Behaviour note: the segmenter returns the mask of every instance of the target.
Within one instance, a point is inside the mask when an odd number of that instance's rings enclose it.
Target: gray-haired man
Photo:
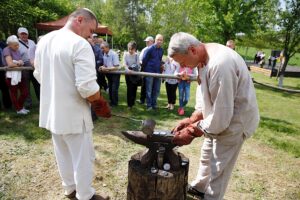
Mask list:
[[[204,44],[200,42],[192,35],[185,33],[176,33],[171,38],[168,50],[169,56],[182,65],[193,68],[197,67],[199,72],[198,77],[200,85],[198,85],[196,97],[196,109],[192,116],[181,121],[174,129],[174,143],[180,145],[185,145],[190,144],[195,137],[205,136],[202,148],[198,175],[189,188],[189,193],[201,197],[206,200],[222,200],[226,190],[231,174],[244,140],[252,135],[258,125],[259,120],[259,116],[255,92],[253,84],[245,63],[241,56],[231,49],[219,44],[213,43]]]

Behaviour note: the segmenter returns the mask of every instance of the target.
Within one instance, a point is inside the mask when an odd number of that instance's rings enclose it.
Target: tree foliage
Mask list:
[[[14,1],[8,0],[0,0],[0,33],[4,39],[8,36],[13,34],[17,34],[18,27],[22,26],[27,27],[29,31],[31,36],[35,35],[34,27],[37,22],[41,22],[50,20],[54,20],[67,14],[74,9],[73,5],[67,0],[12,0]]]

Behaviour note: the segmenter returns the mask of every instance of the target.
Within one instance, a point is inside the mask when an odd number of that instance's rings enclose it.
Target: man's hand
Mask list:
[[[177,132],[183,129],[184,128],[185,128],[189,125],[203,119],[203,117],[202,112],[196,111],[194,111],[192,115],[188,118],[185,118],[179,122],[179,124],[171,131],[173,132]]]
[[[111,116],[111,111],[109,106],[105,99],[101,96],[100,97],[100,98],[96,100],[91,102],[91,106],[94,111],[95,111],[96,115],[102,117],[106,118],[110,118]]]
[[[204,134],[202,130],[197,127],[198,122],[195,123],[191,124],[185,128],[180,131],[173,133],[175,135],[172,142],[177,145],[182,146],[182,145],[186,145],[190,144],[195,137],[200,137]]]
[[[173,133],[177,132],[185,128],[192,123],[191,119],[189,118],[184,118],[184,119],[180,121],[176,127],[172,130]]]
[[[99,91],[92,95],[87,98],[87,99],[91,104],[92,108],[95,112],[97,116],[99,116],[107,118],[111,117],[111,111],[109,106],[105,99],[101,96]]]

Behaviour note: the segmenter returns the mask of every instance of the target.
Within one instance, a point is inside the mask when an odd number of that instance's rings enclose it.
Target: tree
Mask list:
[[[52,20],[54,20],[65,15],[69,14],[74,8],[69,1],[65,0],[16,0],[12,1],[8,0],[2,0],[0,3],[0,32],[3,38],[3,39],[12,34],[16,34],[18,27],[22,26],[26,27],[29,31],[31,36],[35,34],[34,25],[38,22]]]
[[[285,59],[282,65],[280,73],[281,77],[279,82],[279,86],[282,87],[282,83],[284,74],[288,63],[290,58],[294,56],[296,52],[299,52],[300,48],[300,4],[299,0],[290,0],[285,1],[285,5],[286,6],[279,10],[278,20],[278,24],[279,28],[278,34],[281,35],[282,45]]]
[[[236,38],[236,34],[241,32],[251,36],[254,33],[259,29],[263,28],[266,24],[265,15],[272,10],[271,7],[276,5],[272,5],[273,0],[238,0],[234,1],[228,0],[208,0],[206,1],[189,1],[189,7],[193,10],[190,10],[191,15],[189,17],[192,23],[196,28],[195,34],[204,41],[210,41],[219,42],[225,44],[227,40]]]

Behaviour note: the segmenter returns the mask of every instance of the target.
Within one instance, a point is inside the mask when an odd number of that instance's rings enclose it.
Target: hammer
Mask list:
[[[153,134],[156,123],[155,120],[151,119],[141,120],[133,118],[123,116],[115,114],[112,114],[112,116],[113,116],[126,119],[137,122],[141,122],[142,127],[141,131],[147,135],[151,135]]]

